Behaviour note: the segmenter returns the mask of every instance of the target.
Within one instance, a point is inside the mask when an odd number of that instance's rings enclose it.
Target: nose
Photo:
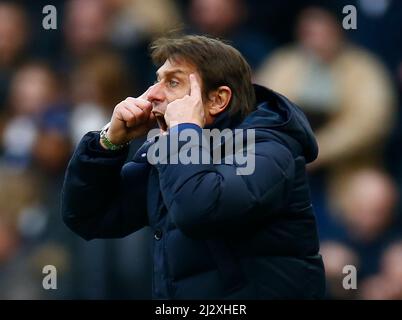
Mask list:
[[[162,102],[165,100],[165,96],[163,91],[162,88],[161,83],[154,83],[156,84],[152,85],[147,95],[147,100],[151,102],[151,103],[158,102]]]

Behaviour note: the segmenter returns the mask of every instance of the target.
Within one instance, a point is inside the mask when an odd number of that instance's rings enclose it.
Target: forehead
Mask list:
[[[195,66],[191,63],[182,58],[177,58],[173,59],[167,59],[163,65],[156,72],[157,76],[163,76],[172,73],[176,73],[185,75],[189,75],[192,73],[197,73],[197,70]]]

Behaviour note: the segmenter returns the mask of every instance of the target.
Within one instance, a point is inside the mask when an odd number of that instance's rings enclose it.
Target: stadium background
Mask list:
[[[83,241],[62,224],[59,208],[60,193],[65,167],[74,147],[85,132],[100,129],[109,119],[114,106],[126,96],[137,96],[153,82],[155,70],[146,54],[150,41],[167,30],[182,28],[188,33],[203,33],[228,40],[246,56],[254,71],[254,80],[287,95],[304,109],[314,127],[321,149],[320,157],[308,170],[328,281],[328,299],[402,299],[402,224],[401,220],[402,148],[401,94],[402,84],[402,3],[396,0],[314,1],[269,0],[265,1],[219,0],[93,0],[41,1],[0,1],[0,299],[150,299],[151,264],[150,259],[149,230],[144,229],[124,239]],[[44,290],[42,268],[46,265],[54,265],[58,272],[58,290]],[[357,30],[342,29],[343,6],[349,4],[357,7]],[[57,30],[44,30],[42,7],[51,3],[57,8]],[[344,265],[356,265],[358,278],[356,290],[345,290],[342,286]]]

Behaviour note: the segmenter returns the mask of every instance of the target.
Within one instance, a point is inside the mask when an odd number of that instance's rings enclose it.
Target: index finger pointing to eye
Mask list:
[[[189,78],[190,80],[190,88],[191,86],[190,96],[194,96],[202,98],[201,97],[201,90],[200,85],[197,78],[196,78],[195,74],[190,74]]]
[[[147,96],[149,92],[152,87],[151,85],[142,95],[138,97],[140,99],[147,100]]]

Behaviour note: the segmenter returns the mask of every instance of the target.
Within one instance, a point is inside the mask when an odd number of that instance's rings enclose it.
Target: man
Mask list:
[[[221,41],[201,36],[184,36],[176,38],[157,40],[152,47],[152,58],[159,67],[156,81],[140,98],[128,98],[116,106],[109,126],[101,132],[89,132],[79,144],[67,169],[62,197],[62,211],[65,224],[85,239],[123,237],[147,225],[154,229],[153,248],[153,298],[158,299],[261,299],[320,298],[324,296],[325,276],[317,236],[315,220],[306,179],[305,164],[316,159],[318,149],[310,127],[302,112],[284,97],[265,88],[252,85],[250,67],[237,50]],[[170,144],[187,129],[204,139],[203,129],[254,130],[256,143],[253,147],[254,169],[251,174],[238,174],[238,162],[221,163],[202,161],[187,163],[172,163],[173,156],[190,151],[206,157],[213,157],[204,143],[184,144],[179,140],[176,148],[160,148],[159,155],[163,161],[150,163],[148,154],[169,137]],[[156,121],[162,133],[147,140],[132,159],[125,164],[128,152],[127,143],[146,134]]]

